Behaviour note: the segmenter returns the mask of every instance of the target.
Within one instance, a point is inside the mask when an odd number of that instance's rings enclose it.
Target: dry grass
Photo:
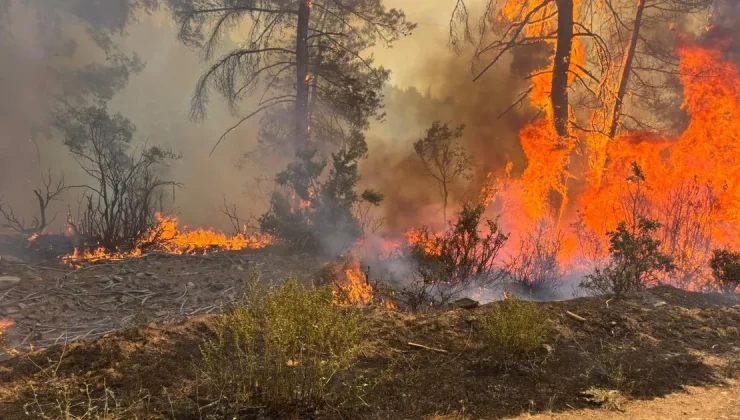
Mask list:
[[[481,320],[481,324],[489,345],[498,361],[506,364],[520,359],[543,347],[549,328],[547,316],[536,303],[524,301],[514,297],[509,297],[503,301],[493,304],[485,311]]]
[[[736,379],[740,378],[740,355],[739,355],[727,361],[724,367],[724,375],[728,378],[732,379]]]
[[[34,396],[33,401],[24,406],[24,414],[31,418],[49,420],[105,420],[144,419],[149,418],[149,396],[143,393],[135,398],[131,399],[123,399],[116,395],[113,390],[105,386],[102,395],[96,396],[92,386],[86,384],[84,389],[78,389],[60,381],[53,383],[56,390],[56,395],[53,401],[41,402],[32,383],[28,385],[33,389]]]
[[[592,387],[581,393],[587,401],[598,405],[606,409],[610,410],[623,411],[623,405],[626,399],[619,390],[610,390]]]
[[[203,360],[201,367],[213,406],[224,412],[232,413],[246,407],[262,406],[281,411],[289,407],[311,407],[325,401],[333,379],[352,365],[362,333],[359,314],[351,308],[342,308],[332,304],[332,288],[328,286],[319,288],[299,286],[295,280],[290,280],[282,286],[270,292],[260,291],[259,273],[254,271],[244,301],[220,318],[213,328],[214,338],[201,345]]]

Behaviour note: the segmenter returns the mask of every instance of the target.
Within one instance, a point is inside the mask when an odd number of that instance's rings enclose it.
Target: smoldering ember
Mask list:
[[[733,0],[0,0],[0,419],[577,419],[740,419],[740,32],[740,4]]]

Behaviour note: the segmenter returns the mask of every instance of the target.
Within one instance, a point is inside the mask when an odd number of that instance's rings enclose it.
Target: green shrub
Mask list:
[[[363,134],[358,132],[353,134],[343,146],[331,155],[331,164],[326,174],[327,160],[320,160],[317,150],[300,151],[295,160],[283,171],[277,174],[276,181],[285,191],[276,191],[271,200],[270,209],[260,217],[259,222],[262,230],[301,250],[308,250],[336,255],[351,247],[362,234],[362,223],[354,212],[358,205],[377,206],[384,199],[383,194],[370,189],[359,192],[356,187],[360,179],[358,171],[358,162],[367,156],[367,146]],[[294,202],[297,198],[300,204]]]
[[[528,355],[543,346],[549,329],[547,316],[536,303],[524,301],[514,297],[508,297],[502,301],[494,304],[487,308],[481,321],[482,328],[494,353],[501,362],[507,363]]]
[[[739,291],[740,287],[740,253],[725,249],[715,249],[709,262],[712,272],[716,287],[724,293],[734,293]]]
[[[508,239],[508,235],[501,232],[496,219],[484,218],[485,206],[481,203],[464,205],[455,222],[451,223],[449,229],[442,233],[433,233],[426,225],[408,234],[409,245],[403,248],[403,257],[410,262],[414,272],[414,281],[410,289],[405,292],[410,307],[420,306],[436,297],[442,305],[454,298],[463,290],[474,284],[490,284],[500,277],[501,272],[494,264],[498,255]]]
[[[332,304],[332,287],[302,287],[292,278],[283,285],[268,293],[259,286],[259,274],[254,270],[245,294],[245,300],[220,318],[213,328],[215,336],[201,346],[203,359],[202,368],[211,392],[222,410],[232,412],[246,406],[264,406],[276,410],[294,406],[313,406],[325,400],[328,388],[336,374],[349,368],[355,356],[362,332],[359,313],[349,308],[342,308]]]
[[[661,226],[658,222],[640,217],[635,226],[629,228],[626,222],[621,222],[615,231],[609,232],[611,260],[607,266],[587,276],[581,284],[581,287],[601,293],[612,293],[618,296],[643,289],[648,284],[655,281],[659,272],[670,272],[675,268],[672,258],[660,252],[661,241],[654,238],[656,233]]]

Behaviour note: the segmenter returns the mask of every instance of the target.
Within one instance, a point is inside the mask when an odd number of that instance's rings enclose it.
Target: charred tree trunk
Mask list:
[[[46,209],[48,205],[48,201],[44,199],[39,190],[34,190],[33,192],[37,199],[39,204],[39,210],[40,214],[39,225],[35,229],[36,231],[41,232],[46,228],[47,221],[46,214]]]
[[[323,64],[323,57],[326,46],[321,38],[318,38],[318,52],[316,61],[313,65],[315,70],[313,79],[310,81],[311,85],[310,90],[308,119],[309,117],[309,125],[315,112],[318,100],[318,85],[319,79],[318,75],[321,71],[321,67]],[[324,31],[326,24],[326,10],[323,10],[319,19],[321,23],[319,30],[320,32]]]
[[[554,60],[551,95],[551,99],[553,111],[553,120],[555,129],[558,135],[566,138],[569,134],[569,119],[568,78],[570,66],[573,40],[574,14],[574,7],[573,0],[556,0],[558,8],[558,17],[557,40],[556,51]]]
[[[444,222],[443,226],[446,227],[448,222],[447,215],[448,201],[449,195],[448,191],[447,182],[446,181],[443,185],[443,214]]]
[[[612,112],[608,134],[609,138],[612,139],[615,137],[623,104],[624,97],[626,93],[635,53],[641,27],[643,14],[646,4],[646,0],[638,0],[637,8],[634,25],[628,47],[625,51],[619,78],[619,85],[615,102]]]
[[[298,150],[303,150],[308,147],[309,133],[309,54],[308,35],[311,4],[311,0],[299,0],[298,17],[296,39],[296,100],[295,107],[296,129],[296,146]]]
[[[557,147],[567,147],[568,141],[566,140],[570,133],[569,126],[569,109],[568,80],[573,46],[574,16],[574,5],[573,0],[556,0],[558,8],[558,21],[556,50],[554,60],[551,93],[551,100],[553,111],[553,122],[556,134],[562,139]],[[566,199],[559,191],[551,190],[549,194],[549,199],[554,218],[558,219]],[[564,176],[562,180],[563,184],[567,181]]]

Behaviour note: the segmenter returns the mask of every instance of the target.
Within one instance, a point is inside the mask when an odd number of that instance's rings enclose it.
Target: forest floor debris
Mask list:
[[[363,309],[367,330],[355,367],[336,381],[334,393],[345,395],[336,404],[301,413],[301,418],[346,418],[369,419],[394,418],[444,418],[464,412],[463,418],[498,418],[547,414],[565,418],[576,413],[593,418],[609,417],[609,407],[640,417],[631,407],[644,407],[645,402],[699,389],[726,394],[729,405],[740,391],[733,366],[740,357],[740,310],[737,299],[719,295],[692,293],[664,286],[650,289],[645,295],[624,299],[586,298],[538,304],[553,324],[544,346],[523,363],[504,367],[492,361],[479,322],[488,306],[416,315],[373,306]],[[0,315],[16,322],[6,330],[7,344],[24,349],[32,345],[37,349],[0,362],[0,418],[11,420],[25,418],[27,406],[53,408],[62,393],[71,401],[96,401],[112,393],[145,419],[196,418],[207,402],[198,399],[199,349],[221,307],[239,295],[250,266],[260,267],[267,282],[279,282],[292,274],[309,278],[321,264],[306,257],[262,253],[220,254],[208,257],[155,257],[92,266],[67,272],[4,262],[2,272],[24,278],[22,282],[0,295]],[[257,408],[242,418],[268,418]],[[28,281],[29,270],[40,278]],[[610,398],[594,398],[592,390]],[[569,312],[589,320],[582,323]],[[666,302],[656,308],[654,301]]]

